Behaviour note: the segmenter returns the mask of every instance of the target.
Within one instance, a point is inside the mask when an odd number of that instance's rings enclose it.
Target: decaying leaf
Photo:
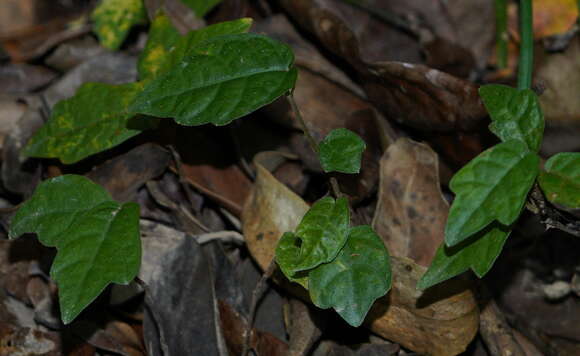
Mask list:
[[[461,280],[454,280],[423,292],[417,291],[415,287],[417,282],[426,269],[416,264],[411,259],[395,257],[391,259],[393,271],[393,288],[386,296],[378,300],[371,309],[365,323],[373,332],[419,353],[428,353],[432,355],[455,355],[465,350],[477,332],[478,322],[478,309],[473,295]],[[308,205],[300,198],[276,180],[263,166],[257,164],[257,176],[255,185],[245,205],[242,216],[244,235],[250,252],[262,269],[266,269],[274,256],[276,244],[283,232],[293,230],[308,209]],[[298,284],[290,285],[282,279],[281,284],[304,299],[304,290],[298,289]]]
[[[428,266],[444,236],[444,229],[449,207],[441,192],[439,180],[438,157],[427,145],[415,142],[406,138],[401,138],[388,148],[381,160],[379,195],[377,206],[373,220],[373,227],[382,238],[393,256],[412,258],[419,265]]]

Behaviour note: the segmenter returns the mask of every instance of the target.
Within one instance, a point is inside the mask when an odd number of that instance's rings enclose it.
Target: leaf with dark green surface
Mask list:
[[[352,326],[360,326],[374,301],[387,293],[391,286],[391,275],[390,258],[381,238],[376,234],[369,225],[353,227],[350,231],[346,244],[333,261],[319,266],[309,272],[308,286],[313,303],[319,307],[324,309],[332,307]]]
[[[200,18],[204,16],[217,5],[223,0],[182,0],[186,5],[194,11],[196,16]]]
[[[252,34],[238,34],[210,38],[194,47],[178,66],[148,82],[130,107],[131,111],[158,117],[173,118],[180,124],[191,126],[209,123],[223,125],[252,112],[290,91],[294,86],[298,71],[293,67],[294,55],[289,47],[268,37]]]
[[[147,21],[147,15],[143,0],[102,0],[92,13],[91,18],[94,23],[93,30],[97,35],[102,45],[107,48],[113,50],[117,50],[122,44],[133,26]]]
[[[483,152],[455,174],[450,183],[450,189],[457,195],[451,207],[445,229],[445,243],[449,246],[454,246],[476,233],[495,220],[505,225],[511,225],[519,215],[524,205],[527,195],[538,174],[539,157],[530,151],[524,142],[517,140],[509,140],[493,147]]]
[[[252,24],[252,18],[241,18],[241,19],[214,24],[188,33],[174,42],[169,55],[166,57],[161,66],[160,72],[164,73],[178,66],[185,60],[189,60],[188,57],[197,56],[196,47],[209,39],[221,36],[229,35],[242,34],[248,32]]]
[[[339,128],[331,131],[319,145],[319,156],[322,167],[325,172],[359,173],[361,164],[361,157],[366,145],[362,139],[357,134],[347,129]]]
[[[350,217],[348,202],[346,198],[340,198],[336,200],[330,197],[319,199],[304,216],[294,233],[284,234],[276,250],[276,260],[284,273],[289,279],[296,278],[297,273],[311,269],[319,265],[333,260],[344,245],[348,237]]]
[[[24,203],[12,219],[9,234],[10,238],[15,238],[25,233],[36,233],[41,243],[48,246],[56,247],[58,252],[51,269],[51,275],[59,287],[59,297],[62,320],[65,324],[70,322],[103,291],[106,286],[111,283],[128,284],[137,274],[140,266],[141,254],[139,227],[139,206],[134,203],[121,204],[113,201],[104,189],[83,176],[73,175],[64,175],[44,181],[36,189],[32,197]]]
[[[448,247],[443,242],[438,249],[434,258],[428,270],[422,277],[417,284],[417,289],[425,289],[458,275],[466,271],[471,268],[479,278],[482,278],[491,268],[501,252],[505,242],[511,231],[510,228],[496,222],[489,225],[483,230],[468,239],[453,247]]]
[[[127,111],[127,107],[140,89],[140,83],[134,83],[119,85],[113,85],[98,83],[87,83],[82,86],[72,98],[61,101],[55,105],[49,121],[37,131],[27,144],[23,153],[30,157],[58,158],[65,164],[74,163],[91,155],[113,147],[140,133],[146,129],[155,127],[157,119],[144,117],[136,117]]]
[[[490,130],[503,141],[514,139],[524,142],[531,151],[538,152],[542,140],[544,128],[544,120],[537,96],[533,91],[528,89],[522,90],[502,85],[493,85],[482,86],[479,90],[480,95],[489,114],[493,122],[490,124]]]
[[[148,34],[147,42],[139,57],[138,66],[139,77],[141,81],[153,78],[161,71],[161,66],[167,59],[170,52],[181,36],[172,24],[169,18],[163,12],[159,12],[151,24]]]
[[[580,153],[558,153],[547,160],[543,170],[540,174],[539,179],[540,186],[550,202],[561,205],[566,208],[573,209],[580,209]]]

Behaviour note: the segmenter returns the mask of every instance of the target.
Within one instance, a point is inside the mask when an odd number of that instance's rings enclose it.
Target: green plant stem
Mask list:
[[[299,110],[292,94],[287,96],[287,97],[294,115],[299,122],[303,132],[313,151],[318,155],[319,151],[319,146],[311,134]],[[330,183],[333,193],[337,198],[342,196],[337,180],[333,177],[330,178]]]
[[[495,0],[495,8],[496,30],[496,48],[497,64],[498,68],[502,69],[507,67],[508,55],[508,42],[507,19],[507,0]]]
[[[533,61],[533,19],[532,0],[520,0],[519,6],[520,14],[520,35],[521,39],[519,60],[518,77],[518,89],[522,90],[531,88],[532,81]]]

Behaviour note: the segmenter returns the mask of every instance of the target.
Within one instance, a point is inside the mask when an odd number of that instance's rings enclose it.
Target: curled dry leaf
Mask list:
[[[393,257],[392,261],[393,275],[393,290],[386,296],[378,300],[371,309],[365,325],[377,334],[402,345],[418,353],[427,353],[431,355],[455,355],[465,350],[477,332],[479,314],[473,294],[458,279],[422,292],[415,289],[415,285],[426,269],[405,258]],[[280,183],[260,164],[256,163],[257,175],[255,184],[243,210],[242,218],[244,235],[250,252],[262,269],[266,269],[274,256],[276,244],[283,232],[293,230],[308,209],[308,205],[298,196]],[[304,298],[303,289],[282,280],[282,286]]]
[[[393,48],[397,48],[387,37],[388,31],[378,25],[376,20],[364,20],[359,10],[349,8],[349,17],[345,17],[343,3],[326,0],[307,0],[293,1],[285,0],[280,3],[302,26],[314,33],[325,46],[351,64],[361,76],[368,96],[389,118],[421,130],[448,132],[456,129],[465,130],[474,130],[480,121],[486,117],[486,112],[479,99],[476,85],[440,71],[420,65],[411,65],[399,61],[420,63],[419,55],[397,58]],[[419,52],[416,41],[412,41],[408,46],[415,46]],[[350,14],[360,14],[356,16]]]
[[[420,265],[428,267],[444,237],[444,230],[449,207],[440,190],[438,160],[436,153],[427,145],[415,142],[406,138],[401,138],[388,148],[380,162],[380,174],[379,197],[373,223],[373,228],[383,239],[391,255],[410,258]]]

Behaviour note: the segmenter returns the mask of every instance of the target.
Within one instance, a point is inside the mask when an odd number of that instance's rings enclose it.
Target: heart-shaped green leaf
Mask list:
[[[449,247],[442,243],[438,249],[434,258],[428,270],[422,277],[417,284],[417,289],[425,289],[458,275],[466,271],[471,268],[480,279],[488,272],[501,252],[505,242],[511,231],[508,227],[502,225],[496,222],[491,224],[486,228],[470,238],[455,246]]]
[[[297,272],[309,270],[319,265],[333,260],[346,242],[348,236],[350,216],[347,198],[340,198],[336,200],[330,197],[325,197],[316,202],[304,216],[294,233],[285,233],[281,239],[276,250],[276,260],[284,274],[291,280],[302,279],[303,275]]]
[[[161,13],[154,19],[149,32],[149,37],[145,48],[141,54],[138,66],[141,79],[151,79],[160,74],[168,71],[179,64],[195,46],[211,38],[224,35],[244,33],[248,31],[253,21],[249,18],[244,18],[232,21],[223,22],[212,25],[190,32],[182,37],[173,26],[167,16]]]
[[[323,309],[331,307],[352,326],[357,326],[361,325],[373,302],[387,293],[391,286],[391,272],[389,255],[381,239],[369,225],[353,227],[350,231],[346,244],[333,261],[319,266],[309,272],[308,286],[313,303]]]
[[[457,195],[451,207],[445,229],[445,242],[449,247],[457,244],[473,235],[495,220],[505,225],[511,225],[519,215],[524,205],[527,195],[537,176],[538,172],[539,157],[530,151],[524,142],[517,140],[509,140],[493,147],[483,152],[455,174],[450,183],[450,188]]]
[[[100,152],[115,146],[140,133],[142,130],[155,127],[157,119],[142,117],[136,117],[132,114],[127,112],[128,105],[140,88],[139,83],[134,83],[119,85],[113,85],[98,83],[87,83],[82,86],[72,98],[61,101],[55,105],[49,120],[44,126],[40,128],[30,140],[24,150],[24,154],[34,157],[59,158],[65,164],[74,163],[93,154]]]
[[[480,95],[486,107],[493,122],[490,126],[490,130],[503,141],[514,139],[525,142],[528,147],[531,151],[538,152],[541,144],[544,128],[544,118],[536,95],[533,91],[528,89],[522,90],[502,85],[493,85],[482,86],[479,90]]]
[[[558,204],[571,209],[580,209],[580,153],[558,153],[550,158],[546,163],[544,169],[540,174],[539,181],[541,187],[548,200],[553,203]]]
[[[366,145],[362,139],[358,135],[351,131],[343,128],[339,128],[331,131],[319,145],[319,156],[322,167],[325,172],[331,172],[333,171],[345,173],[360,173],[361,157]]]
[[[103,46],[112,50],[117,50],[122,44],[133,26],[147,21],[147,16],[145,7],[142,0],[102,0],[92,13],[91,18],[94,22],[94,31],[99,38],[100,42]]]
[[[10,238],[15,238],[24,233],[36,233],[41,243],[48,246],[56,247],[58,252],[51,269],[51,275],[59,287],[59,296],[62,319],[65,324],[70,322],[89,304],[98,296],[109,283],[127,284],[138,274],[141,258],[141,250],[139,228],[139,206],[134,203],[120,204],[112,200],[104,189],[83,176],[65,175],[42,182],[37,188],[31,198],[22,205],[12,220],[9,233]]]
[[[212,123],[216,125],[224,125],[265,105],[291,90],[294,86],[297,74],[296,69],[292,67],[294,59],[293,53],[289,47],[268,37],[252,34],[239,34],[214,37],[194,47],[178,66],[148,82],[142,92],[138,94],[130,109],[134,112],[165,118],[170,117],[175,119],[178,123],[191,126]]]

